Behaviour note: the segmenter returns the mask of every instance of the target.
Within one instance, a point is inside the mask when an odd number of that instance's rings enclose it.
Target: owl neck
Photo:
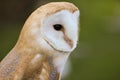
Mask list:
[[[49,56],[45,57],[47,58],[47,62],[50,70],[48,71],[50,71],[49,74],[49,80],[60,80],[63,69],[65,64],[68,57],[68,55],[66,54],[62,54],[54,57]],[[45,68],[43,63],[43,65],[44,70]],[[44,61],[44,63],[45,63],[45,62]],[[42,72],[41,71],[41,73],[42,73]]]
[[[67,54],[61,54],[55,57],[53,57],[53,63],[56,68],[57,68],[58,72],[62,73],[64,67],[69,55]]]

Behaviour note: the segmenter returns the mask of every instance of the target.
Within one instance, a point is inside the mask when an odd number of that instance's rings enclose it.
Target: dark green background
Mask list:
[[[80,10],[80,35],[79,39],[78,46],[75,51],[71,54],[70,59],[72,67],[72,69],[69,75],[64,79],[62,80],[120,80],[120,1],[118,0],[72,0],[74,1],[68,0],[63,0],[66,1],[73,2]],[[21,28],[28,16],[34,10],[40,5],[48,2],[55,1],[62,1],[60,0],[46,0],[42,1],[36,0],[14,0],[10,1],[4,0],[5,1],[0,1],[1,6],[0,7],[0,56],[0,60],[10,51],[15,44],[18,38]]]

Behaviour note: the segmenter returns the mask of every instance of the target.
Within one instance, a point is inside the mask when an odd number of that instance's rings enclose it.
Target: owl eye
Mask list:
[[[54,27],[54,29],[58,31],[62,30],[63,26],[60,24],[56,24],[52,26]]]

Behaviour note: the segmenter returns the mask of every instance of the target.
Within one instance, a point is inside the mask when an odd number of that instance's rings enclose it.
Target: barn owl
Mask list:
[[[79,13],[80,13],[78,8],[73,4],[68,2],[52,2],[38,8],[38,9],[34,11],[26,21],[21,32],[18,40],[16,44],[13,48],[3,60],[1,61],[0,66],[0,80],[60,80],[63,69],[70,54],[76,47],[77,42],[78,38],[78,29]]]

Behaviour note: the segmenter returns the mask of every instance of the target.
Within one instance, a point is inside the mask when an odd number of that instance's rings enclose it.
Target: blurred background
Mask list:
[[[71,68],[70,72],[67,77],[63,78],[63,80],[120,80],[120,0],[65,0],[63,1],[68,1],[74,3],[79,8],[81,13],[80,20],[80,28],[81,28],[78,46],[75,51],[71,54],[70,58],[71,64],[70,62]],[[32,12],[39,6],[47,3],[53,1],[62,1],[60,0],[1,0],[0,3],[0,60],[2,60],[5,55],[12,49],[16,42],[18,38],[23,25],[26,20],[31,13]]]

